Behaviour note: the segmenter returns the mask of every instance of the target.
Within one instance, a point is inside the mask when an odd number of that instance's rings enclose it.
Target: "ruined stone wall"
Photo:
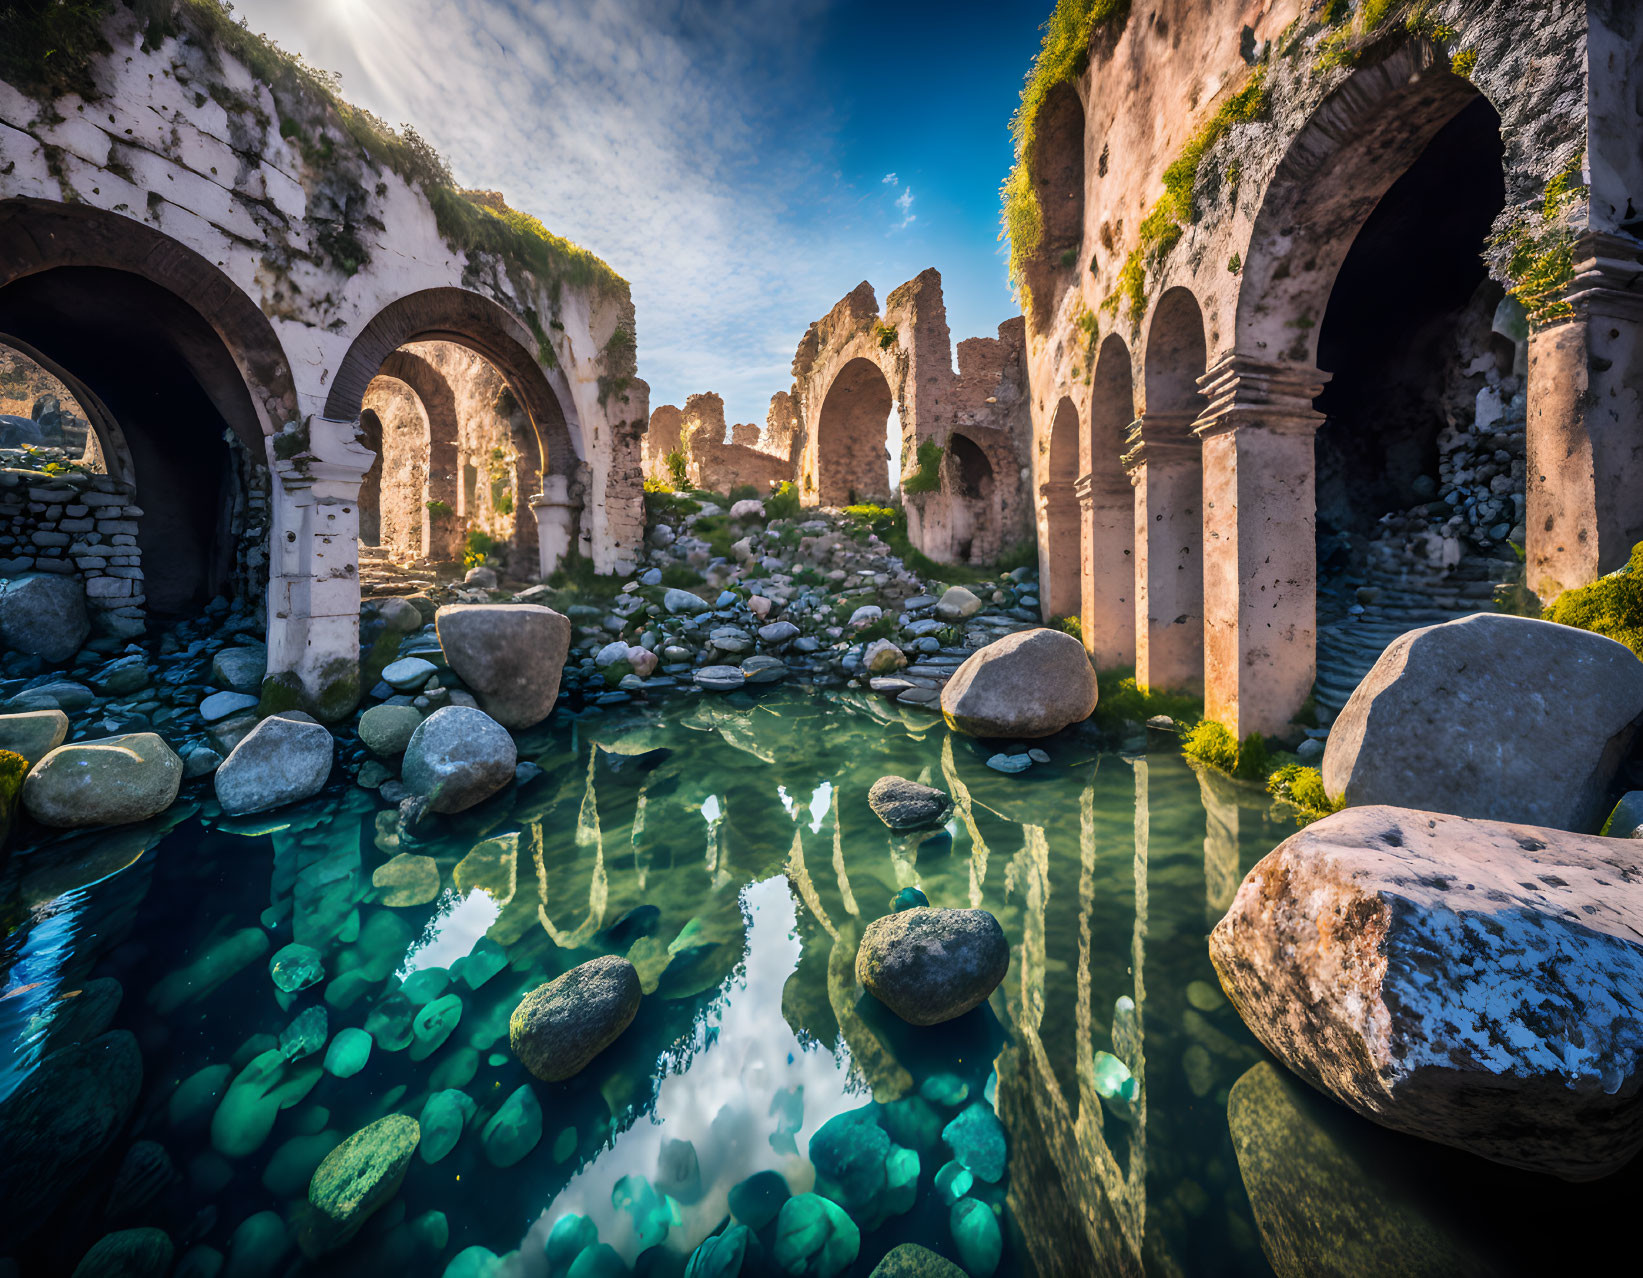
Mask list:
[[[754,424],[738,424],[733,427],[733,442],[725,442],[726,426],[722,396],[709,392],[689,396],[683,409],[670,405],[661,406],[652,414],[645,441],[646,475],[669,482],[672,477],[665,458],[675,451],[685,456],[688,482],[696,488],[725,493],[741,485],[753,485],[763,494],[776,484],[794,479],[792,459],[771,449],[766,435]]]
[[[404,382],[381,376],[371,382],[364,399],[364,409],[375,414],[381,425],[380,452],[380,484],[377,497],[378,539],[375,544],[395,560],[414,560],[424,557],[423,520],[429,449],[429,419],[419,399]]]
[[[111,476],[76,472],[53,477],[39,472],[0,468],[0,577],[16,577],[29,572],[75,577],[84,584],[88,609],[97,632],[125,639],[143,633],[146,596],[138,533],[142,510],[134,504],[133,487]]]

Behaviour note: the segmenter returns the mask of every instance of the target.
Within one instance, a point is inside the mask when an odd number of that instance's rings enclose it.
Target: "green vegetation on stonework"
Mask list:
[[[1241,743],[1225,725],[1205,718],[1187,732],[1182,745],[1183,754],[1189,759],[1203,763],[1237,779],[1248,780],[1262,780],[1266,777],[1270,755],[1266,742],[1259,733],[1251,733]]]
[[[476,529],[468,532],[465,541],[462,562],[464,568],[469,569],[486,564],[493,553],[497,550],[498,544],[490,535],[481,530]]]
[[[888,349],[896,344],[898,337],[898,332],[895,326],[880,323],[875,326],[874,334],[878,345],[881,349]]]
[[[1587,585],[1564,591],[1549,603],[1542,612],[1544,619],[1606,636],[1624,644],[1636,654],[1643,658],[1643,543],[1639,543],[1634,549],[1626,566]]]
[[[936,492],[940,487],[940,470],[944,449],[932,439],[927,439],[918,445],[916,452],[917,470],[902,479],[901,487],[903,495]]]
[[[1089,45],[1099,29],[1119,30],[1130,14],[1130,0],[1058,0],[1044,27],[1041,47],[1026,77],[1019,105],[1011,121],[1016,162],[1001,189],[1001,239],[1009,242],[1009,277],[1021,288],[1025,266],[1041,244],[1044,217],[1032,176],[1036,166],[1039,117],[1048,94],[1055,88],[1074,79],[1087,65]]]
[[[1279,767],[1268,776],[1266,786],[1269,793],[1294,809],[1297,824],[1304,825],[1341,810],[1345,805],[1344,801],[1332,800],[1326,793],[1321,773],[1317,768],[1297,763],[1289,763]]]
[[[454,513],[451,506],[443,500],[435,499],[424,503],[431,518],[435,520],[450,517]]]
[[[1083,637],[1080,617],[1068,615],[1052,620],[1052,626],[1068,634],[1082,642]]]
[[[1203,700],[1189,694],[1140,688],[1135,678],[1133,668],[1123,668],[1097,673],[1098,699],[1095,715],[1097,723],[1104,728],[1113,729],[1127,722],[1142,723],[1157,715],[1167,716],[1179,725],[1189,726],[1203,717]]]
[[[789,519],[797,517],[801,508],[800,500],[794,485],[788,481],[783,481],[765,501],[766,514],[769,519]]]
[[[618,325],[601,351],[602,374],[598,377],[599,401],[602,407],[610,397],[624,395],[636,373],[636,341],[633,331],[624,325]]]
[[[0,852],[3,850],[15,817],[24,780],[30,769],[27,759],[13,752],[0,750]]]
[[[1200,218],[1194,194],[1205,157],[1235,125],[1254,122],[1264,114],[1268,101],[1265,83],[1266,65],[1257,65],[1246,80],[1193,135],[1163,173],[1165,193],[1140,223],[1137,244],[1124,259],[1113,290],[1102,302],[1102,309],[1116,314],[1122,305],[1127,308],[1132,324],[1138,325],[1145,311],[1145,282],[1147,268],[1160,262],[1182,237],[1186,225]]]
[[[1559,220],[1564,209],[1586,194],[1587,188],[1583,180],[1584,152],[1578,152],[1547,179],[1540,208],[1522,216],[1502,235],[1491,242],[1491,247],[1505,253],[1504,269],[1509,281],[1508,291],[1521,304],[1532,327],[1540,328],[1572,318],[1573,309],[1564,293],[1574,274],[1574,231]]]
[[[281,134],[298,145],[309,164],[325,168],[337,164],[336,140],[326,134],[308,138],[303,123],[315,106],[328,107],[369,167],[390,169],[412,185],[420,185],[435,214],[439,233],[455,248],[471,255],[491,254],[532,273],[555,292],[564,284],[625,297],[628,284],[596,255],[547,230],[538,219],[508,207],[499,194],[458,189],[444,160],[412,127],[395,130],[373,114],[343,100],[337,76],[314,67],[248,28],[221,0],[36,0],[31,3],[0,3],[0,78],[29,94],[49,98],[72,92],[92,101],[102,96],[92,74],[94,61],[109,51],[102,25],[121,2],[131,9],[144,29],[144,48],[153,48],[169,37],[194,36],[208,52],[219,51],[243,63],[273,93]],[[316,237],[339,268],[351,275],[368,261],[368,250],[345,223],[321,228]],[[231,111],[255,111],[255,107],[221,85],[203,85]]]
[[[675,488],[681,488],[688,485],[688,456],[681,450],[674,450],[664,455],[663,460]]]

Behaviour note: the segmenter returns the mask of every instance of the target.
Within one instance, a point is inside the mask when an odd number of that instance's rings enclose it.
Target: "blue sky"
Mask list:
[[[395,124],[409,121],[441,150],[464,185],[497,189],[556,231],[596,251],[632,282],[638,317],[640,374],[651,383],[653,407],[708,389],[724,395],[728,420],[763,422],[770,394],[789,387],[791,355],[806,326],[865,277],[880,297],[930,265],[942,272],[953,340],[988,334],[1015,312],[997,234],[997,189],[1011,162],[1008,122],[1052,0],[997,0],[951,4],[796,0],[241,0],[236,11],[253,27],[323,68],[341,73],[345,95]]]

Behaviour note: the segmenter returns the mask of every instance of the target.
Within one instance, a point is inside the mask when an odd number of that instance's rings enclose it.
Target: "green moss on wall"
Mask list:
[[[1270,753],[1263,738],[1254,732],[1240,743],[1226,726],[1214,720],[1203,720],[1190,729],[1183,742],[1183,752],[1186,757],[1214,768],[1238,779],[1261,780],[1266,776]]]
[[[1602,634],[1624,644],[1643,658],[1643,542],[1633,548],[1628,565],[1587,585],[1563,592],[1545,607],[1542,615],[1547,620]]]
[[[931,438],[919,443],[916,453],[917,468],[913,473],[904,477],[901,486],[904,495],[927,493],[938,491],[940,487],[940,470],[944,449]]]

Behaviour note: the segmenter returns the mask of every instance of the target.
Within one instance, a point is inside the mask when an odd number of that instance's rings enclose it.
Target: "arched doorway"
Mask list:
[[[1100,345],[1093,375],[1089,427],[1081,450],[1086,489],[1082,497],[1083,604],[1082,628],[1085,645],[1099,669],[1133,666],[1136,658],[1135,559],[1134,490],[1122,464],[1126,435],[1135,417],[1130,351],[1121,336],[1112,333]]]
[[[433,447],[432,415],[418,391],[398,377],[380,374],[368,385],[360,425],[368,447],[372,433],[377,433],[377,458],[372,467],[378,476],[375,514],[378,536],[374,542],[367,538],[368,489],[371,474],[362,486],[360,543],[379,547],[386,559],[405,562],[432,557],[425,531],[428,474]],[[374,418],[374,429],[366,423]]]
[[[994,468],[981,446],[965,434],[954,432],[949,438],[942,457],[941,490],[947,497],[951,558],[956,562],[991,563],[998,557],[1000,539],[995,476]]]
[[[1136,672],[1141,687],[1196,691],[1204,689],[1203,578],[1203,477],[1201,449],[1191,433],[1201,402],[1197,388],[1206,366],[1206,343],[1200,307],[1189,289],[1174,286],[1157,300],[1148,329],[1143,364],[1144,405],[1126,459],[1135,481],[1135,509],[1137,640]]]
[[[822,505],[837,506],[866,502],[886,503],[890,498],[888,433],[893,401],[890,385],[877,364],[860,356],[847,362],[837,373],[825,397],[817,421],[817,498]]]
[[[1080,574],[1081,547],[1076,486],[1079,470],[1079,436],[1078,413],[1070,398],[1062,398],[1052,420],[1045,478],[1040,487],[1043,533],[1040,546],[1040,604],[1042,617],[1049,623],[1066,617],[1081,617]]]

